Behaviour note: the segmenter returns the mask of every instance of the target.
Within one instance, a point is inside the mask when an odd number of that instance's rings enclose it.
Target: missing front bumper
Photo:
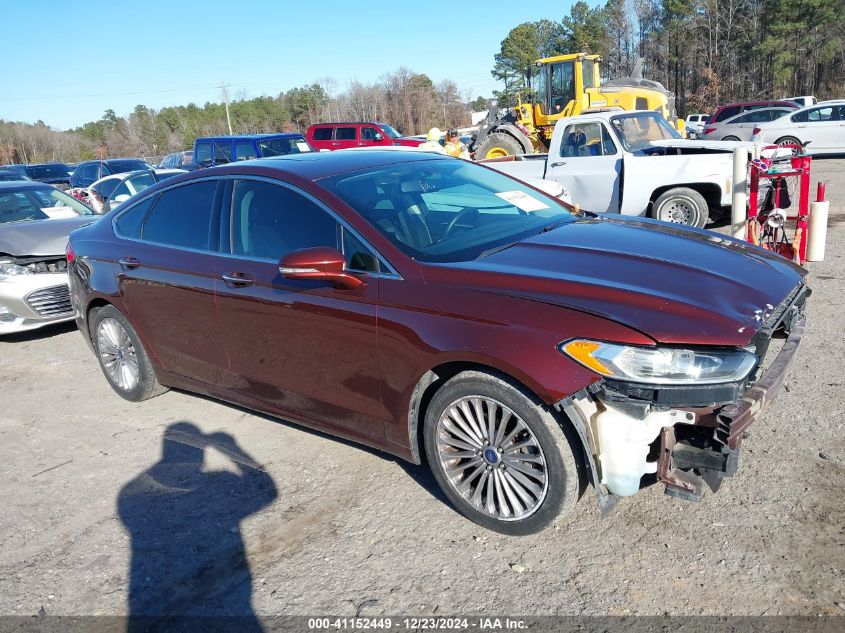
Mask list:
[[[799,314],[790,324],[790,333],[783,347],[765,374],[751,387],[746,391],[741,400],[723,407],[715,412],[716,426],[701,447],[689,442],[677,442],[675,427],[663,427],[660,437],[660,454],[657,472],[659,481],[666,485],[665,494],[688,500],[697,501],[702,498],[705,484],[714,492],[720,487],[722,480],[735,474],[738,464],[740,446],[745,432],[774,398],[784,383],[788,370],[793,362],[804,333],[805,319],[803,314]]]

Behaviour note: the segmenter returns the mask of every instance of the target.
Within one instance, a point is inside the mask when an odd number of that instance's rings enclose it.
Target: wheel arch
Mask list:
[[[654,190],[651,195],[649,201],[649,211],[653,213],[653,205],[658,198],[665,193],[673,189],[682,188],[686,188],[694,190],[703,196],[709,208],[717,210],[721,208],[721,202],[722,190],[718,184],[711,182],[695,182],[693,183],[680,183],[662,186]]]
[[[477,371],[490,374],[508,382],[520,389],[539,406],[543,407],[561,423],[568,420],[568,416],[554,407],[555,402],[541,396],[542,387],[528,376],[520,376],[520,372],[510,368],[504,369],[484,360],[446,360],[424,372],[413,388],[409,402],[407,418],[409,449],[412,463],[423,464],[423,450],[422,423],[425,417],[429,403],[436,392],[444,383],[459,373],[466,371]]]
[[[85,322],[87,333],[89,340],[93,340],[91,331],[90,330],[93,314],[100,309],[107,306],[114,305],[113,303],[101,297],[96,297],[87,304],[85,311]]]

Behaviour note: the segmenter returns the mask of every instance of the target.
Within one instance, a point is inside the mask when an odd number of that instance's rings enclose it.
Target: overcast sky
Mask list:
[[[28,0],[24,2],[0,1],[4,26],[0,46],[0,59],[4,59],[0,80],[0,119],[30,122],[41,120],[54,128],[65,129],[99,118],[108,107],[125,116],[139,103],[153,107],[221,100],[220,82],[227,81],[231,97],[269,95],[332,76],[339,91],[351,81],[371,82],[402,65],[430,76],[435,82],[449,77],[474,96],[489,96],[499,85],[490,75],[494,55],[510,29],[521,22],[547,18],[559,20],[569,11],[570,0],[551,3],[516,3],[509,1],[458,2],[443,0],[323,0],[316,2],[277,0],[192,0],[127,2],[119,0]]]

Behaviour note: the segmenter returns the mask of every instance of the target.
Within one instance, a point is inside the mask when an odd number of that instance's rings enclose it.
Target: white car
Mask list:
[[[800,109],[773,121],[760,123],[754,128],[752,139],[755,143],[770,144],[807,144],[807,151],[811,154],[826,154],[845,153],[845,100],[835,100],[820,103]]]
[[[686,117],[685,126],[688,138],[700,138],[702,129],[709,116],[708,114],[691,114]]]
[[[681,139],[677,132],[659,113],[647,111],[600,111],[559,120],[555,126],[548,154],[536,154],[481,161],[486,165],[527,182],[540,177],[563,184],[572,201],[587,211],[628,215],[649,215],[662,220],[701,227],[705,226],[710,216],[722,215],[731,202],[732,152],[735,147],[753,147],[747,143],[712,141],[693,141]]]
[[[115,208],[137,193],[158,182],[167,178],[181,174],[187,173],[187,170],[168,168],[156,168],[149,170],[142,170],[109,175],[99,179],[90,185],[87,190],[89,203],[98,214],[103,214]]]
[[[795,108],[781,107],[770,107],[757,109],[744,112],[720,122],[704,126],[701,138],[705,140],[744,141],[751,141],[753,132],[758,124],[775,120],[785,115],[795,112]]]
[[[813,96],[800,96],[798,97],[786,97],[785,100],[792,101],[803,107],[814,105],[817,103],[817,99]]]

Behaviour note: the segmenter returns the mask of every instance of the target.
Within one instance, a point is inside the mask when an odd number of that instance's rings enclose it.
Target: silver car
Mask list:
[[[704,125],[701,138],[705,140],[746,141],[751,141],[754,129],[762,123],[766,123],[780,118],[787,114],[797,112],[794,108],[773,106],[746,111],[719,122]]]
[[[0,182],[0,335],[33,329],[50,324],[73,319],[74,315],[69,295],[65,249],[70,231],[98,219],[93,211],[80,202],[43,182],[13,182]]]

